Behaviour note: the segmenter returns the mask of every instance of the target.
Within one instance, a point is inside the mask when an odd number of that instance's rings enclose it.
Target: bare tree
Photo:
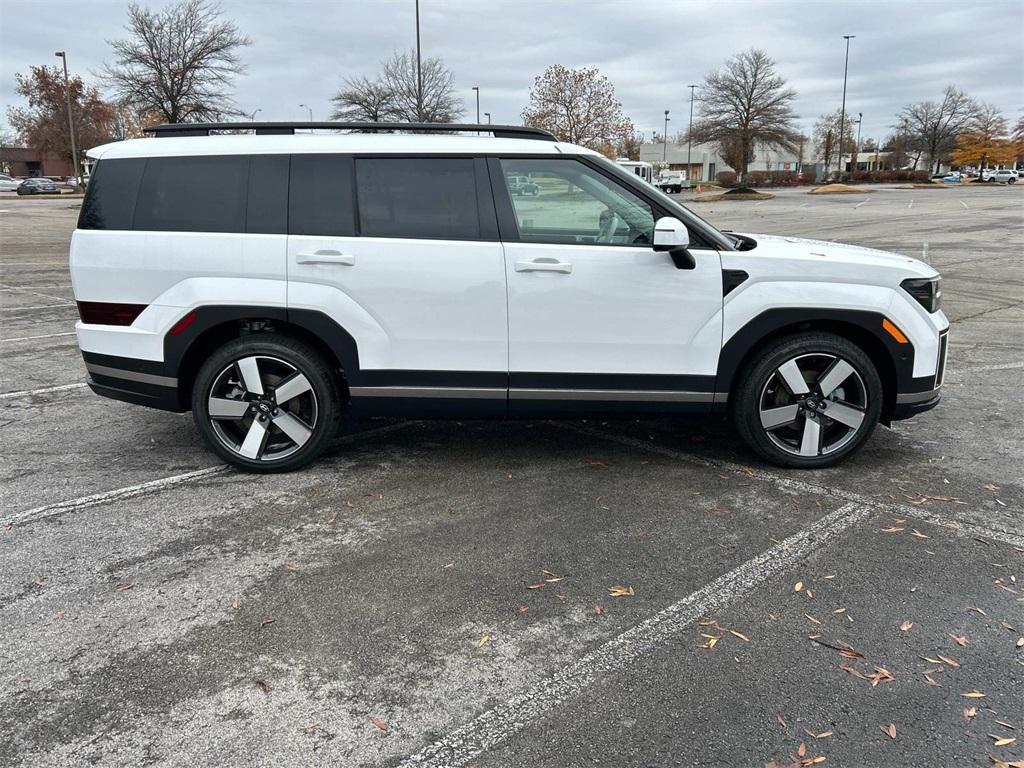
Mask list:
[[[848,120],[842,121],[840,111],[836,109],[834,113],[820,115],[814,126],[813,133],[814,150],[823,163],[827,175],[836,157],[852,152],[855,144],[852,126]],[[843,122],[843,129],[844,137],[841,143],[839,139],[839,132],[840,122]]]
[[[465,110],[460,99],[455,95],[454,76],[444,65],[441,59],[433,57],[421,61],[422,91],[419,86],[415,52],[396,52],[390,59],[384,62],[380,87],[389,92],[393,101],[393,117],[401,121],[443,123],[453,122],[463,115]]]
[[[932,172],[937,172],[942,159],[952,151],[958,135],[966,131],[979,113],[978,104],[964,92],[953,85],[947,85],[941,102],[925,101],[905,106],[900,114],[900,122],[914,139],[920,149],[929,160],[929,167]]]
[[[797,92],[786,87],[785,80],[775,72],[775,63],[763,50],[751,49],[732,56],[721,69],[706,76],[700,100],[700,119],[693,125],[692,136],[694,143],[713,142],[718,144],[723,158],[736,170],[741,181],[753,157],[755,145],[795,150],[800,135],[793,124],[796,118],[790,105]]]
[[[238,50],[252,43],[231,21],[223,20],[220,7],[205,0],[180,0],[160,11],[152,11],[133,3],[128,7],[127,39],[109,41],[116,58],[114,64],[105,64],[104,78],[121,101],[132,105],[141,112],[151,112],[170,123],[216,120],[229,115],[240,115],[229,94],[235,77],[244,71]]]
[[[348,79],[344,82],[343,87],[331,100],[336,106],[331,116],[331,120],[341,120],[379,122],[386,122],[397,118],[394,93],[384,83],[363,77]]]
[[[558,139],[607,153],[614,152],[614,148],[627,137],[632,136],[636,130],[632,122],[622,114],[622,104],[616,99],[613,84],[595,68],[570,69],[559,64],[547,68],[543,74],[537,77],[530,91],[530,102],[521,115],[525,125],[542,128],[551,131]]]
[[[620,137],[615,146],[615,153],[617,157],[622,157],[631,160],[640,160],[640,147],[644,142],[643,134],[635,130]]]

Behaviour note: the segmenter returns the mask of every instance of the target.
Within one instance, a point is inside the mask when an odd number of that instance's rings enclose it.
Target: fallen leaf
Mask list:
[[[525,604],[519,604],[516,608],[516,614],[521,615],[525,613],[529,610],[529,606]]]
[[[609,462],[604,460],[588,460],[587,462],[591,467],[600,468],[606,468],[609,466]]]
[[[1024,637],[1020,637],[1015,643],[1016,647],[1024,647]]]
[[[833,731],[827,731],[815,735],[815,739],[821,739],[830,737],[833,735]]]
[[[625,586],[615,585],[609,588],[609,596],[614,597],[634,596],[634,589],[630,586]]]
[[[551,577],[553,578],[548,578],[544,579],[545,584],[546,583],[557,583],[563,580],[564,577]]]
[[[949,632],[949,636],[960,646],[965,648],[968,644],[968,640],[966,636],[962,635],[956,635]]]
[[[845,607],[841,607],[841,608],[836,609],[832,612],[835,614],[840,614],[845,613],[847,609]]]
[[[818,625],[821,625],[821,621],[820,621],[811,615],[804,613],[805,617],[810,621]]]
[[[271,624],[275,622],[275,618],[267,618],[262,621],[260,625],[260,629]]]
[[[797,752],[797,757],[803,758],[806,754],[807,748],[805,743],[801,742],[798,747]]]
[[[995,739],[993,746],[998,747],[1010,745],[1016,742],[1018,740],[1014,737],[1008,738],[1004,738],[991,734],[988,735]]]
[[[297,570],[301,567],[296,563],[290,561],[285,563],[285,567],[290,570]]]
[[[815,765],[823,763],[826,761],[826,756],[818,756],[808,758],[801,761],[801,765],[805,768]]]
[[[901,631],[908,631],[913,626],[913,622],[909,620],[905,620],[905,621],[901,623],[900,627],[899,627]]]
[[[887,528],[881,529],[881,532],[889,533],[898,532],[905,530],[905,528],[901,527],[892,526]]]
[[[265,694],[269,694],[272,689],[270,685],[264,680],[260,679],[256,679],[255,682]]]
[[[928,657],[918,657],[932,664],[940,664],[943,662],[939,659],[935,659]]]
[[[995,722],[1000,725],[1010,729],[1012,730],[1016,730],[1016,727],[1007,722],[1003,721],[996,720]]]
[[[480,638],[477,644],[478,648],[483,646],[491,640],[491,636],[486,634]]]
[[[939,655],[939,659],[946,664],[953,667],[959,667],[960,665],[956,660],[946,656]]]
[[[384,732],[389,732],[389,726],[383,721],[379,718],[375,716],[371,716],[370,721],[375,727]]]
[[[115,591],[119,592],[123,592],[129,590],[133,588],[134,584],[128,583],[124,583],[116,586]]]
[[[526,588],[530,590],[540,589],[544,587],[545,585],[543,582],[541,583],[534,584],[532,585],[528,585]]]
[[[745,635],[735,630],[729,629],[728,631],[732,634],[745,642],[750,642],[749,638]]]
[[[941,687],[939,683],[937,683],[927,672],[923,676],[928,684],[937,687]]]
[[[970,698],[982,698],[987,695],[977,690],[975,690],[970,692],[961,694],[963,697]]]
[[[895,739],[897,734],[896,728],[895,724],[891,723],[887,726],[879,726],[882,731],[888,735],[891,739]]]
[[[337,515],[334,515],[325,521],[327,524],[332,525],[337,522]]]
[[[1001,620],[1000,622],[1001,626],[1009,631],[1013,631],[1015,627],[1005,620]]]
[[[782,717],[781,715],[777,715],[776,719],[778,724],[782,727],[784,728],[788,728],[788,727],[785,721]]]
[[[964,717],[969,720],[974,717],[977,713],[977,707],[971,707],[969,708],[964,708],[963,713]]]
[[[240,608],[240,601],[237,597],[232,600],[230,606],[232,609],[237,610]]]
[[[306,733],[312,733],[316,731],[319,727],[319,722],[310,722],[303,726],[303,731]]]
[[[969,606],[968,609],[969,611],[973,611],[978,613],[984,616],[987,616],[987,614],[983,609],[971,606]]]
[[[593,612],[597,615],[602,615],[605,611],[604,607],[597,603],[593,603]]]
[[[794,591],[798,592],[802,590],[804,586],[802,581],[798,581],[794,586]]]

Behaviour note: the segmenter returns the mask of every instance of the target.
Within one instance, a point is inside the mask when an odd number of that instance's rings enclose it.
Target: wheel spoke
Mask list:
[[[263,422],[258,419],[254,419],[242,444],[238,450],[239,454],[246,458],[253,459],[259,459],[262,454],[265,445],[267,434],[267,422]]]
[[[859,429],[865,418],[865,412],[839,402],[829,401],[826,409],[824,415],[853,429]]]
[[[296,373],[281,383],[275,388],[274,395],[277,403],[280,405],[295,397],[308,391],[311,389],[311,385],[307,378],[300,372]]]
[[[798,406],[795,404],[763,410],[760,413],[760,419],[763,427],[767,430],[771,430],[791,424],[796,420],[798,412]]]
[[[209,417],[216,419],[240,419],[245,415],[249,407],[249,403],[243,400],[237,400],[226,398],[214,397],[209,397],[208,404]]]
[[[256,395],[263,395],[264,391],[260,374],[257,357],[248,357],[238,360],[236,364],[243,383],[248,393]]]
[[[816,419],[806,418],[800,448],[800,456],[817,456],[820,452],[821,431],[819,422]]]
[[[311,437],[311,430],[301,421],[292,415],[288,413],[281,411],[278,416],[273,418],[273,423],[285,433],[296,445],[301,446]]]
[[[809,389],[800,370],[796,360],[791,360],[778,368],[777,373],[783,380],[790,392],[794,395],[809,394]]]
[[[838,358],[819,380],[818,384],[821,390],[822,395],[827,397],[839,387],[847,378],[855,372],[853,368],[847,361]]]

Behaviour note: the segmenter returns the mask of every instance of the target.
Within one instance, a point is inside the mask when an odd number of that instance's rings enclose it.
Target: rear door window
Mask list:
[[[368,237],[382,237],[469,240],[481,239],[481,229],[475,167],[473,158],[384,157],[355,159],[360,235]]]

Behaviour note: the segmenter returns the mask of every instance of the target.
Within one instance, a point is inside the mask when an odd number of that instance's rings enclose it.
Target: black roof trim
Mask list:
[[[252,130],[258,135],[284,135],[293,134],[298,130],[339,130],[359,132],[377,132],[406,131],[426,133],[469,132],[487,132],[498,138],[529,139],[551,141],[558,141],[553,134],[543,129],[525,126],[479,124],[365,122],[225,122],[221,123],[191,123],[163,124],[146,127],[144,131],[158,136],[207,136],[211,131]]]

